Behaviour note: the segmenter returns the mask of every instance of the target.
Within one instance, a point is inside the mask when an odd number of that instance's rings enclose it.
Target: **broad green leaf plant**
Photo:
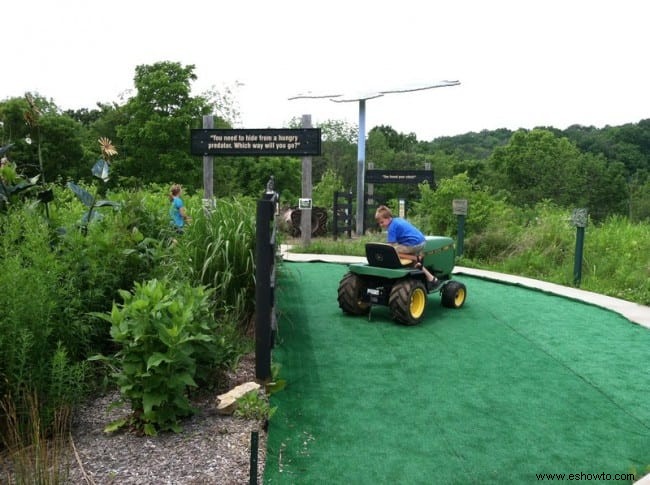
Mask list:
[[[204,287],[193,287],[188,284],[154,279],[142,284],[136,283],[133,292],[121,290],[120,294],[124,301],[122,305],[114,304],[110,315],[96,314],[101,318],[111,323],[110,335],[120,349],[113,357],[96,356],[90,359],[106,361],[113,369],[112,374],[122,394],[117,404],[128,402],[132,410],[131,417],[111,423],[104,431],[111,432],[128,425],[151,436],[162,430],[180,431],[180,419],[194,413],[188,397],[188,390],[197,386],[195,380],[200,366],[210,366],[205,360],[206,354],[218,359],[219,351],[219,340],[210,302],[211,290]]]
[[[101,214],[96,211],[97,208],[109,206],[112,207],[120,207],[119,203],[108,200],[98,200],[97,194],[94,196],[78,185],[71,181],[66,184],[75,194],[77,197],[88,209],[82,218],[81,223],[82,230],[86,233],[88,225],[91,221],[101,219]],[[91,169],[92,175],[106,183],[109,179],[109,170],[111,158],[118,153],[110,140],[102,137],[98,141],[100,145],[103,158],[100,158]]]
[[[13,144],[0,147],[0,209],[5,209],[11,202],[14,196],[19,193],[36,187],[39,179],[40,175],[34,177],[29,179],[25,179],[17,173],[15,163],[9,161],[6,154],[13,146]]]

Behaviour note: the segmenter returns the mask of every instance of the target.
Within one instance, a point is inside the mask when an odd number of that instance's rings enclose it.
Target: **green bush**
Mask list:
[[[133,412],[129,420],[121,420],[110,425],[107,429],[114,430],[129,424],[151,436],[162,430],[179,431],[179,419],[192,414],[193,410],[188,397],[188,389],[197,386],[196,374],[206,375],[205,369],[215,369],[224,359],[221,346],[226,342],[219,339],[219,328],[213,316],[209,290],[203,287],[193,287],[186,283],[152,280],[142,284],[136,283],[133,292],[119,291],[125,303],[119,305],[115,304],[110,314],[96,314],[111,323],[111,337],[119,347],[119,351],[112,357],[93,357],[105,360],[114,368],[113,376],[120,390],[122,399],[130,404]]]
[[[0,258],[3,270],[0,274],[0,306],[2,313],[0,320],[0,398],[11,399],[21,415],[26,408],[25,394],[35,392],[42,407],[43,426],[47,427],[56,407],[64,403],[71,405],[78,401],[84,378],[84,366],[77,357],[87,333],[78,320],[68,313],[68,302],[74,297],[74,289],[69,283],[67,269],[51,246],[53,235],[45,220],[24,207],[11,209],[7,217],[0,217]],[[63,383],[69,388],[65,393],[60,389]]]
[[[440,181],[436,189],[430,188],[428,184],[420,184],[420,201],[414,203],[414,214],[410,218],[425,234],[453,236],[457,235],[458,221],[458,216],[453,214],[452,208],[454,199],[464,199],[468,201],[468,213],[465,218],[465,232],[474,234],[482,232],[491,224],[498,220],[508,220],[511,210],[502,198],[491,195],[486,191],[478,188],[473,185],[466,173],[462,173],[451,178]]]

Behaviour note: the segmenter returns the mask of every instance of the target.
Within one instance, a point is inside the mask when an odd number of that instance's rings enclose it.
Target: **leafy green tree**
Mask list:
[[[376,169],[388,169],[393,168],[392,163],[395,158],[395,150],[391,148],[388,139],[383,131],[374,129],[370,130],[366,144],[366,163],[372,163]]]
[[[422,153],[432,154],[441,152],[445,155],[458,160],[471,159],[487,159],[496,147],[506,145],[509,141],[513,133],[511,130],[503,128],[495,130],[484,130],[478,133],[472,132],[450,137],[440,137],[429,142],[422,141],[418,142],[417,150]]]
[[[88,172],[87,166],[82,169],[81,165],[84,159],[84,152],[82,146],[82,130],[73,120],[66,116],[56,114],[43,116],[40,121],[40,128],[42,148],[42,156],[44,172],[48,175],[48,181],[52,181],[56,178],[66,179],[79,179],[81,175]]]
[[[601,154],[610,162],[618,161],[624,164],[628,176],[632,175],[639,170],[650,170],[650,119],[645,119],[636,124],[627,124],[615,127],[609,126],[599,129],[592,126],[586,127],[578,125],[571,126],[561,133],[576,143],[581,150],[595,154]]]
[[[312,176],[313,180],[320,180],[327,170],[332,170],[342,178],[342,183],[347,189],[351,189],[356,186],[357,146],[357,126],[344,121],[336,120],[327,120],[319,125],[322,137],[322,155],[313,157],[312,170]]]
[[[532,205],[545,199],[558,200],[565,197],[568,191],[568,185],[571,179],[575,179],[577,172],[577,159],[580,153],[566,138],[558,138],[547,130],[536,129],[531,131],[521,130],[517,131],[506,146],[495,148],[490,160],[499,187],[506,189],[512,196],[513,202],[518,205]]]
[[[519,206],[530,207],[545,200],[550,200],[562,207],[587,207],[595,219],[602,219],[611,213],[625,213],[628,197],[623,163],[608,163],[604,157],[582,152],[567,137],[558,137],[547,129],[536,129],[531,131],[521,130],[513,135],[508,145],[496,148],[490,160],[491,177],[487,177],[493,188],[500,188],[509,192],[514,203]]]
[[[12,143],[14,145],[12,149],[12,159],[16,164],[17,170],[27,176],[31,177],[41,174],[38,157],[37,145],[33,143],[34,139],[32,131],[27,115],[30,111],[30,104],[26,95],[25,97],[18,97],[9,99],[0,104],[0,121],[2,121],[3,145]],[[34,122],[35,117],[32,117],[32,122]]]
[[[478,233],[484,230],[494,218],[509,214],[506,203],[500,197],[493,195],[472,183],[467,174],[463,173],[440,181],[435,191],[426,184],[419,184],[421,195],[420,201],[414,202],[415,215],[414,220],[419,227],[427,234],[434,234],[455,236],[458,224],[457,216],[453,214],[452,207],[454,199],[467,199],[469,208],[466,220],[466,229],[468,233]]]
[[[134,81],[137,94],[128,100],[123,109],[126,122],[117,127],[117,143],[125,155],[123,159],[115,164],[118,175],[137,184],[154,182],[167,183],[174,181],[190,187],[199,187],[202,183],[202,165],[198,159],[189,153],[188,144],[190,137],[190,128],[199,128],[202,115],[209,114],[212,108],[203,96],[191,96],[191,82],[195,80],[194,65],[183,66],[179,63],[166,61],[148,65],[137,65]]]
[[[76,174],[73,178],[86,181],[91,183],[92,179],[87,168],[95,163],[100,155],[97,140],[101,138],[107,138],[113,140],[117,140],[117,127],[126,123],[126,116],[122,106],[117,105],[116,103],[108,104],[97,103],[97,108],[90,110],[83,108],[75,111],[69,110],[63,113],[74,120],[78,125],[82,145],[83,157]],[[115,187],[117,178],[112,178],[108,183],[108,187]],[[119,157],[115,160],[120,161]]]
[[[641,221],[650,222],[650,172],[644,171],[645,170],[637,172],[633,178],[630,184],[629,219],[634,222]]]
[[[312,196],[314,207],[325,207],[329,208],[333,207],[334,197],[334,192],[337,191],[341,192],[345,190],[342,179],[334,170],[328,169],[323,175],[318,183],[314,186]]]
[[[23,139],[29,135],[29,128],[24,117],[25,113],[29,108],[27,101],[24,97],[16,97],[0,102],[0,121],[2,125],[0,132],[0,147],[12,143],[16,143],[18,140]],[[17,149],[16,146],[14,153]]]
[[[3,137],[15,144],[12,150],[12,157],[21,173],[31,177],[39,175],[42,182],[52,182],[58,178],[64,179],[77,176],[80,170],[83,154],[81,146],[82,132],[80,126],[67,116],[61,114],[54,103],[37,94],[26,93],[25,97],[10,99],[0,104],[0,117]]]
[[[302,171],[300,158],[281,156],[262,156],[257,158],[243,157],[234,158],[228,163],[233,169],[232,175],[236,178],[235,184],[239,189],[239,194],[254,196],[260,196],[265,189],[270,176],[274,177],[276,191],[278,191],[284,201],[288,200],[295,204],[301,191],[301,183]],[[215,179],[216,187],[219,188],[219,180]]]
[[[595,156],[591,154],[582,154],[579,160],[579,167],[580,173],[577,181],[575,201],[576,205],[588,208],[593,221],[601,221],[612,214],[627,215],[629,202],[629,190],[625,174],[626,170],[623,163],[619,162],[608,163],[602,156]],[[569,207],[571,203],[564,203],[565,207]]]
[[[388,125],[380,125],[371,129],[369,133],[369,138],[376,132],[382,133],[387,143],[388,147],[396,152],[411,152],[415,150],[418,142],[415,133],[404,134],[398,132]]]

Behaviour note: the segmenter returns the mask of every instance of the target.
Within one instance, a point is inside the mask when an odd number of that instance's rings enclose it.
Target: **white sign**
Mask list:
[[[215,209],[216,207],[216,201],[213,197],[212,199],[205,198],[202,199],[202,204],[203,208],[207,211],[211,211]]]
[[[298,205],[299,209],[311,209],[312,207],[312,199],[308,198],[299,198]]]
[[[468,201],[465,199],[454,199],[452,202],[453,215],[467,215],[468,207]]]

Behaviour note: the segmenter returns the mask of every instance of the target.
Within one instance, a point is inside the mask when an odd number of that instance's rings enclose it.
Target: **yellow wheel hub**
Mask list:
[[[456,307],[460,307],[464,302],[466,296],[465,295],[465,291],[463,288],[459,288],[456,294],[454,299]]]
[[[416,319],[422,316],[425,308],[426,300],[426,294],[422,289],[418,288],[412,293],[410,301],[409,311],[412,317]]]

